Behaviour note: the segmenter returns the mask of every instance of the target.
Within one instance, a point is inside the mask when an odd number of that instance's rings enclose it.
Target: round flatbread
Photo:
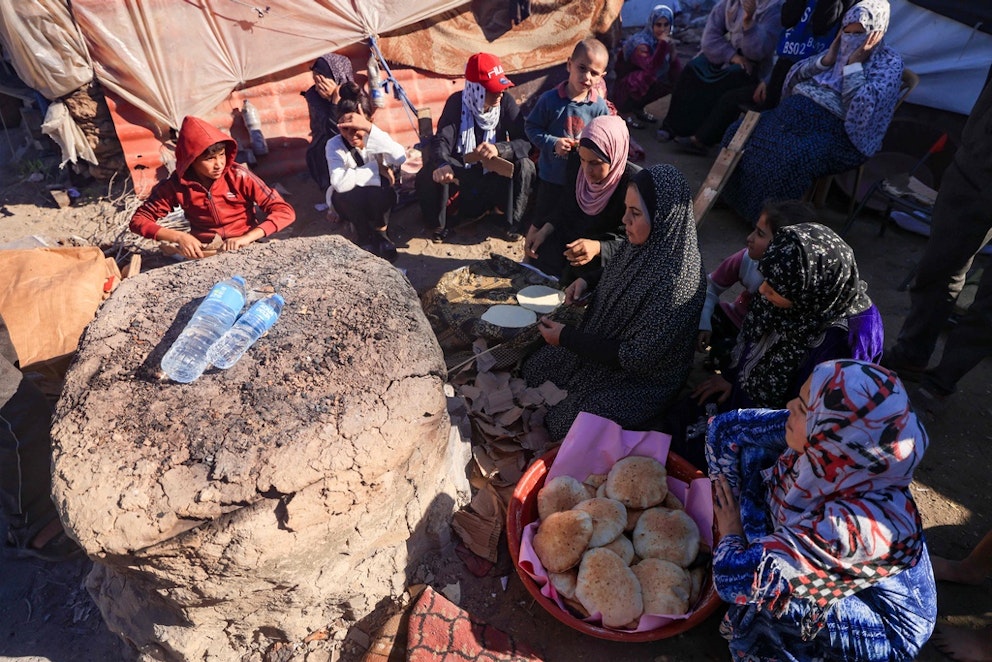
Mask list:
[[[622,558],[628,566],[632,563],[635,555],[633,545],[630,539],[624,535],[620,535],[612,541],[607,544],[602,546],[602,548],[612,551]]]
[[[590,498],[588,491],[586,486],[573,477],[565,475],[560,475],[545,483],[538,493],[538,513],[541,520],[545,519],[553,513],[569,510],[581,502]]]
[[[577,579],[577,569],[573,569],[563,573],[548,572],[548,576],[549,580],[554,587],[559,596],[563,599],[574,599]]]
[[[564,572],[579,564],[593,532],[593,523],[590,514],[581,511],[569,510],[550,514],[548,518],[542,521],[533,539],[533,548],[545,569],[550,572]]]
[[[584,553],[579,569],[576,588],[576,597],[589,613],[600,612],[604,627],[622,628],[640,616],[643,611],[643,604],[640,585],[635,575],[619,556],[603,548],[594,548]]]
[[[645,613],[660,615],[683,615],[688,611],[689,599],[692,583],[689,573],[680,566],[665,560],[647,557],[631,568],[640,583]]]
[[[516,295],[517,301],[520,306],[539,314],[546,314],[551,312],[564,302],[565,296],[563,291],[543,285],[532,285],[522,288]]]
[[[535,312],[518,306],[502,304],[490,306],[481,317],[482,320],[501,328],[522,328],[535,324],[537,320],[537,316]]]
[[[665,466],[651,457],[629,456],[617,461],[609,471],[606,483],[606,495],[621,502],[628,508],[645,509],[661,503],[668,493],[667,474]]]
[[[612,541],[622,534],[627,518],[625,507],[618,501],[606,498],[590,498],[575,505],[574,509],[589,513],[593,520],[593,533],[589,543],[589,547],[600,547]]]
[[[645,510],[637,521],[632,538],[635,551],[642,558],[658,558],[670,561],[684,568],[688,567],[696,557],[700,547],[700,532],[695,522],[684,510],[673,510],[659,507]]]

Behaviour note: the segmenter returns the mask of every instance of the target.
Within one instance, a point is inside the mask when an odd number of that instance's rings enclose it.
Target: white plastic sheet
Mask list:
[[[176,128],[186,114],[205,115],[245,82],[281,71],[340,48],[410,24],[459,5],[466,0],[258,0],[187,0],[73,0],[73,13],[87,41],[98,78],[106,87],[156,120]]]
[[[70,161],[75,164],[80,157],[95,165],[99,164],[98,160],[86,137],[69,113],[64,103],[57,101],[50,104],[44,121],[41,127],[43,133],[50,136],[60,147],[62,152],[61,167]]]
[[[86,45],[73,22],[64,0],[0,0],[0,38],[15,70],[23,82],[49,99],[55,99],[72,92],[91,81],[93,76]]]

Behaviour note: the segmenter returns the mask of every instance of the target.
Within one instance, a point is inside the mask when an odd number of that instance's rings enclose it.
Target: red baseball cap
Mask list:
[[[465,77],[468,81],[481,84],[488,92],[499,93],[514,85],[505,75],[503,68],[498,57],[488,53],[477,53],[469,58],[466,69]]]

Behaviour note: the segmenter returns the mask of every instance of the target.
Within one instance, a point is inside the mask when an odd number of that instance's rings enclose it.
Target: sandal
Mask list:
[[[630,129],[641,129],[645,128],[645,125],[638,121],[632,116],[627,116],[624,121]]]
[[[61,529],[41,547],[32,547],[30,542],[20,546],[15,538],[8,531],[6,546],[15,556],[23,558],[28,557],[35,558],[54,563],[66,561],[83,554],[82,548],[62,529]]]
[[[450,232],[447,228],[439,228],[434,230],[431,236],[431,241],[434,243],[444,243]]]
[[[658,122],[658,118],[642,109],[642,110],[636,112],[635,115],[637,119],[647,123],[653,124]]]
[[[708,155],[709,151],[709,148],[702,144],[694,137],[676,137],[674,140],[683,152],[690,154],[704,156]]]

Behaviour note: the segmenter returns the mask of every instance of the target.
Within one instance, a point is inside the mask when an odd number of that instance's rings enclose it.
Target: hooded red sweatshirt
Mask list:
[[[234,161],[238,149],[236,141],[205,121],[188,115],[183,121],[177,140],[176,155],[177,168],[169,178],[157,184],[146,201],[136,211],[130,222],[130,230],[147,238],[155,238],[161,227],[157,221],[178,206],[182,207],[191,227],[191,234],[204,243],[209,243],[218,234],[223,239],[240,237],[255,227],[262,229],[267,236],[290,225],[295,219],[295,211],[276,191],[269,187],[245,166]],[[212,145],[219,142],[226,143],[227,162],[221,176],[207,188],[187,172],[196,158]],[[265,220],[260,222],[256,216],[256,205],[265,213]]]

